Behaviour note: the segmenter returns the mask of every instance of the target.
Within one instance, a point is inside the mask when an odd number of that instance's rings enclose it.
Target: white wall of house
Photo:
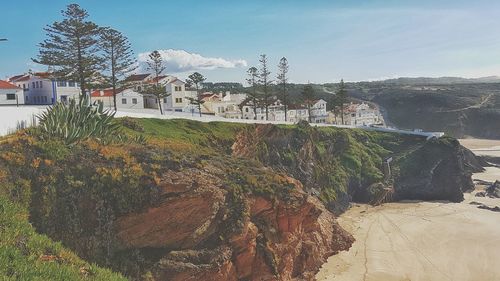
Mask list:
[[[364,103],[360,104],[352,104],[347,107],[351,110],[344,113],[344,125],[357,126],[367,126],[377,124],[384,124],[383,118],[378,109],[370,108],[369,104]],[[337,118],[338,121],[341,118],[337,117]]]
[[[104,107],[104,108],[113,109],[114,107],[113,97],[111,96],[110,96],[94,97],[94,96],[91,98],[91,102],[102,102]],[[117,102],[118,104],[118,99]]]
[[[171,94],[163,100],[163,106],[167,111],[186,112],[191,112],[193,108],[190,103],[189,98],[196,98],[197,96],[196,91],[190,91],[185,89],[185,83],[180,80],[176,79],[174,80],[170,80],[174,82],[169,82],[165,85],[167,93]]]
[[[0,105],[10,105],[25,104],[24,94],[22,89],[18,88],[16,89],[0,89]]]
[[[58,81],[58,82],[35,76],[31,76],[29,79],[21,81],[13,81],[12,83],[19,87],[24,89],[25,104],[46,105],[54,103],[54,95],[57,102],[63,102],[68,101],[71,99],[78,99],[80,95],[80,90],[76,82]]]
[[[145,97],[141,94],[137,92],[132,89],[128,89],[121,92],[116,95],[117,103],[117,109],[142,109],[146,108],[145,106]],[[150,102],[153,103],[153,101],[151,101],[147,100],[146,102]]]

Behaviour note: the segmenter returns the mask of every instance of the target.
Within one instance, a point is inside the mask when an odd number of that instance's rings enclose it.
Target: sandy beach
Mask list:
[[[357,239],[349,251],[330,257],[316,276],[318,280],[385,280],[500,280],[500,213],[478,208],[470,203],[474,201],[490,206],[500,206],[500,199],[495,199],[473,196],[478,191],[485,187],[477,185],[477,190],[470,194],[465,194],[465,200],[460,203],[436,202],[406,202],[390,203],[375,207],[367,205],[356,205],[339,217],[338,222]],[[466,140],[463,144],[469,148],[482,151],[493,150],[500,145],[500,141],[480,140]],[[489,168],[483,173],[475,174],[473,178],[489,181],[500,180],[500,168]]]

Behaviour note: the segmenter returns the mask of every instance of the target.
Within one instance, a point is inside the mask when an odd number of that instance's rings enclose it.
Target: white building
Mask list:
[[[123,107],[132,108],[137,107],[142,104],[143,108],[147,108],[158,109],[158,101],[156,97],[152,95],[145,95],[140,93],[149,85],[157,83],[165,87],[166,92],[170,95],[162,99],[162,107],[164,111],[191,112],[195,109],[190,103],[189,98],[196,98],[196,92],[186,89],[186,83],[176,77],[169,75],[162,75],[157,78],[152,74],[136,74],[130,76],[123,81],[128,84],[129,91],[126,90],[120,93],[123,97],[122,99],[127,99],[128,96],[133,100],[128,101],[122,100],[117,103]],[[135,105],[131,105],[130,101],[134,101],[140,97],[138,96],[142,96],[142,103],[138,101]],[[124,105],[121,101],[130,102]]]
[[[216,94],[209,92],[202,94],[202,99],[204,102],[202,106],[202,113],[214,115],[232,119],[244,119],[245,108],[240,109],[240,105],[246,98],[246,94],[232,94],[229,92]]]
[[[184,112],[193,112],[193,110],[199,110],[190,103],[190,98],[197,99],[197,93],[198,92],[186,89],[186,83],[178,78],[171,76],[167,76],[161,83],[166,86],[166,90],[170,95],[163,99],[163,106],[167,111]]]
[[[364,103],[358,104],[351,103],[344,108],[344,118],[343,125],[358,126],[383,125],[384,123],[383,118],[378,109],[374,108],[371,108],[368,104]],[[340,117],[336,117],[337,121],[342,122]]]
[[[0,105],[18,105],[25,104],[23,89],[13,84],[6,81],[0,80]]]
[[[138,92],[133,89],[126,89],[116,94],[117,105],[117,109],[142,109],[147,108],[158,109],[157,100],[153,97],[146,96]]]
[[[315,101],[311,108],[311,122],[314,123],[326,123],[326,120],[328,116],[327,109],[327,102],[322,99]]]
[[[78,99],[81,93],[78,83],[70,81],[50,79],[50,73],[42,72],[32,74],[18,75],[10,78],[9,82],[23,89],[25,104],[41,104],[46,105],[53,104],[56,102],[67,102],[71,99]]]
[[[91,93],[91,101],[92,103],[97,101],[103,103],[104,108],[108,108],[110,109],[114,108],[113,96],[113,92],[112,89],[107,89],[103,90],[96,90]]]

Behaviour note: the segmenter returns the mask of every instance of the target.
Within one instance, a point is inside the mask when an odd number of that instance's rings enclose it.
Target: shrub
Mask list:
[[[114,120],[114,114],[109,110],[104,110],[102,102],[96,105],[89,105],[88,98],[84,97],[77,102],[73,99],[68,104],[58,103],[50,108],[39,116],[41,133],[41,137],[47,139],[62,139],[68,146],[90,138],[94,138],[103,141],[110,140],[117,136],[119,126]]]

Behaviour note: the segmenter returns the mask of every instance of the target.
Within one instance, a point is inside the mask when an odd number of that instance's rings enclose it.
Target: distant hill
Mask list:
[[[451,77],[441,77],[437,78],[423,77],[412,78],[408,77],[404,77],[384,80],[379,82],[406,85],[421,85],[444,84],[459,84],[482,83],[500,83],[500,77],[496,76],[487,76],[489,77],[473,78]]]

